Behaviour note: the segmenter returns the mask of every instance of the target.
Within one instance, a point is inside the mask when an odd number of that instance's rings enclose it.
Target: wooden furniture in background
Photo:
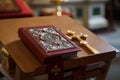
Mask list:
[[[96,30],[105,29],[109,27],[108,24],[107,19],[105,17],[105,3],[109,1],[107,0],[46,0],[42,1],[36,0],[32,0],[29,4],[33,10],[35,10],[37,12],[39,11],[40,12],[39,15],[51,15],[55,14],[55,9],[56,7],[54,3],[54,6],[51,2],[51,1],[55,3],[55,1],[58,5],[61,4],[61,6],[56,6],[60,9],[58,10],[61,15],[61,11],[64,16],[64,12],[68,14],[66,15],[69,15],[79,22],[79,23],[85,27],[89,28],[89,29],[94,31]]]
[[[88,30],[84,27],[80,26],[77,22],[67,16],[51,16],[47,17],[40,17],[17,19],[5,20],[1,20],[0,23],[0,39],[6,47],[6,48],[15,62],[17,67],[16,68],[15,80],[22,80],[31,79],[39,75],[47,74],[47,65],[45,64],[40,64],[27,48],[24,45],[20,40],[18,36],[18,28],[23,27],[32,26],[49,25],[53,25],[60,29],[65,35],[68,29],[69,29],[76,32],[78,34],[81,32],[87,34],[88,34],[88,36],[87,40],[92,47],[93,47],[101,53],[95,54],[91,54],[83,50],[77,53],[77,55],[71,56],[69,56],[69,59],[64,61],[64,71],[71,70],[76,70],[79,66],[79,68],[85,66],[87,67],[87,70],[85,74],[84,75],[80,74],[80,76],[84,77],[84,79],[92,77],[96,77],[97,80],[105,80],[106,76],[110,66],[112,60],[115,56],[118,51],[118,50],[113,47]],[[102,66],[98,66],[97,68],[91,70],[91,69],[89,70],[91,64],[98,63],[98,62],[102,62],[106,65]]]

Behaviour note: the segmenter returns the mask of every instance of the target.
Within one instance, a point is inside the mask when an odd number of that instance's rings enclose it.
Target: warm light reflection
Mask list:
[[[69,0],[50,0],[55,6],[56,7],[56,11],[55,12],[57,16],[61,16],[62,14],[62,10],[61,3],[68,1]]]

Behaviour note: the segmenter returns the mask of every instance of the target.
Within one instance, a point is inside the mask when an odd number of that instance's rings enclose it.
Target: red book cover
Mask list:
[[[29,50],[33,53],[40,63],[45,63],[48,58],[53,56],[62,55],[73,53],[81,50],[82,49],[78,46],[68,38],[60,31],[58,31],[55,27],[51,25],[52,26],[44,26],[28,27],[23,27],[19,28],[18,33],[19,36],[21,40]]]

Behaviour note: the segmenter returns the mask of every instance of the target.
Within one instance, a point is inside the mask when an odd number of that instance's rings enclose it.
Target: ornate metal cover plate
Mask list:
[[[29,31],[35,39],[36,41],[37,39],[37,41],[40,45],[40,46],[44,47],[43,48],[46,52],[51,51],[59,50],[72,48],[75,46],[71,43],[62,35],[55,29],[52,27],[40,27],[42,28],[39,27],[37,28],[29,28]]]

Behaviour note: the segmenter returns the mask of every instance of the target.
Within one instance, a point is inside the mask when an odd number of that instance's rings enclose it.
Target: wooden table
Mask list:
[[[106,66],[105,66],[102,74],[100,76],[99,74],[98,80],[105,80],[106,75],[112,60],[115,56],[118,51],[118,50],[113,47],[106,42],[104,41],[96,35],[91,32],[84,27],[80,26],[76,21],[66,16],[51,16],[47,17],[38,17],[26,18],[16,19],[0,20],[0,39],[6,47],[6,48],[9,52],[11,56],[17,65],[18,66],[16,70],[18,71],[16,75],[16,79],[19,80],[24,80],[21,78],[30,77],[25,75],[25,74],[29,75],[31,73],[32,76],[37,75],[45,74],[46,72],[46,65],[44,64],[45,65],[40,64],[27,48],[24,45],[20,40],[18,36],[18,28],[23,27],[33,26],[48,25],[53,25],[57,27],[59,29],[64,33],[69,29],[74,31],[79,34],[81,32],[87,34],[88,34],[88,36],[87,40],[89,43],[91,45],[101,53],[97,54],[91,54],[87,53],[83,50],[77,53],[77,55],[73,58],[68,59],[70,60],[65,60],[64,63],[64,70],[66,70],[81,66],[82,66],[93,63],[101,61],[104,61],[106,64]],[[33,72],[37,72],[33,74],[32,74]]]

